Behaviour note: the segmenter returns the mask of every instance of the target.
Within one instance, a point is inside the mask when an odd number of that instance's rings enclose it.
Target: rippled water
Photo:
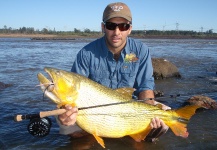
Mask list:
[[[53,117],[51,117],[53,123],[50,134],[43,138],[34,137],[28,133],[27,128],[28,120],[20,122],[13,122],[14,115],[19,114],[37,113],[42,111],[55,109],[56,106],[48,99],[42,100],[42,93],[38,87],[37,73],[42,72],[45,66],[60,68],[64,70],[70,70],[72,64],[78,51],[93,39],[82,39],[67,41],[34,41],[24,38],[0,38],[0,81],[9,84],[13,86],[0,91],[0,115],[2,118],[0,125],[0,149],[55,149],[59,150],[66,149],[102,149],[91,136],[83,138],[72,140],[66,136],[58,135],[58,127]],[[167,101],[168,104],[174,108],[178,107],[188,98],[192,95],[203,94],[217,100],[217,40],[202,40],[152,39],[142,39],[150,47],[151,51],[152,57],[159,57],[164,58],[172,62],[178,67],[182,77],[181,79],[169,79],[156,81],[156,89],[164,91],[166,97],[172,94],[182,94],[175,100],[170,98],[160,99]],[[105,139],[106,149],[115,149],[214,149],[217,145],[217,118],[216,120],[217,112],[212,110],[199,111],[191,120],[188,125],[189,137],[185,139],[175,136],[170,130],[155,143],[149,143],[145,142],[137,143],[129,137],[125,137],[120,139]]]

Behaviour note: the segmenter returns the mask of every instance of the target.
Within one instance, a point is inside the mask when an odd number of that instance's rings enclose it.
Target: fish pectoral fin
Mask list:
[[[93,135],[99,144],[104,148],[105,148],[105,145],[103,139],[95,134],[93,134]]]
[[[77,106],[76,103],[72,103],[70,104],[72,107],[76,107]]]
[[[61,102],[63,103],[58,103],[57,106],[57,108],[65,108],[65,104],[66,105],[69,103]],[[70,103],[72,104],[68,104],[71,105],[73,107],[74,107],[78,106],[74,103]]]
[[[139,133],[135,134],[129,135],[131,137],[137,142],[141,142],[142,139],[143,141],[150,132],[152,130],[150,126],[149,125],[146,129]]]

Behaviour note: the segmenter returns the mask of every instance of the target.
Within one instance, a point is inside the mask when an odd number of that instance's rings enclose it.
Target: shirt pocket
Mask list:
[[[121,74],[120,81],[120,85],[123,87],[133,87],[133,86],[135,82],[136,75],[138,70],[137,67],[138,69],[138,63],[125,63],[121,68],[120,70]]]
[[[121,68],[121,73],[125,76],[132,77],[136,75],[138,68],[137,70],[138,66],[138,63],[124,63],[124,64]]]

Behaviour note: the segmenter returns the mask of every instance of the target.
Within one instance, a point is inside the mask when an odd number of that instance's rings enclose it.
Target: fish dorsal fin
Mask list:
[[[135,88],[119,88],[115,90],[117,92],[125,96],[126,96],[126,97],[131,99],[134,91],[135,91]]]
[[[150,124],[146,129],[139,133],[130,135],[129,136],[133,138],[136,142],[140,142],[140,141],[145,139],[146,137],[150,132],[152,130]]]
[[[105,148],[105,145],[103,139],[95,134],[93,134],[93,135],[99,144],[104,148]]]

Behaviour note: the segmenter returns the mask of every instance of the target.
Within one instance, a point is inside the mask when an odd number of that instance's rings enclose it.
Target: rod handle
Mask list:
[[[51,116],[59,115],[65,113],[66,111],[66,109],[55,109],[57,110],[45,111],[38,113],[40,114],[40,118]]]
[[[39,112],[39,114],[32,114],[22,115],[18,114],[20,115],[15,115],[14,117],[14,121],[17,122],[18,122],[28,119],[37,118],[41,118],[45,117],[58,115],[62,114],[66,112],[66,109],[55,109],[57,110],[45,111]]]

